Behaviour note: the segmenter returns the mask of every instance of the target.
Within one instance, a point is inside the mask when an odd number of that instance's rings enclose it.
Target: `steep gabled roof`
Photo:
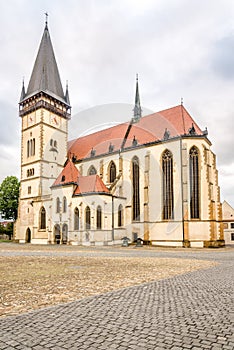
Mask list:
[[[179,105],[174,107],[166,109],[144,117],[140,121],[137,125],[144,130],[150,131],[155,136],[155,140],[159,140],[163,139],[163,136],[166,128],[170,133],[170,137],[173,137],[182,135],[189,134],[189,130],[193,124],[197,135],[202,135],[203,133],[202,131],[196,123],[188,112],[183,105]]]
[[[103,193],[110,194],[109,190],[107,188],[104,184],[100,177],[98,175],[82,176],[80,174],[78,170],[74,164],[71,160],[68,160],[65,166],[52,186],[53,187],[72,185],[76,185],[75,192],[74,190],[74,195],[80,195],[90,193],[90,194],[95,193]]]
[[[26,94],[24,98],[26,98],[38,92],[42,91],[52,95],[53,96],[58,98],[66,103],[66,101],[63,90],[58,69],[51,40],[50,37],[47,22],[43,34],[41,41],[36,59]]]
[[[164,136],[165,130],[170,133],[170,137],[174,137],[182,135],[189,135],[189,129],[194,127],[196,135],[202,135],[204,134],[184,107],[182,104],[174,107],[143,117],[136,123],[132,124],[132,122],[120,124],[110,128],[96,132],[92,134],[73,140],[68,143],[68,155],[74,155],[78,160],[108,153],[110,144],[113,146],[113,151],[119,151],[122,145],[126,148],[131,147],[135,141],[138,146],[156,141],[163,140]]]
[[[110,194],[109,190],[107,188],[104,184],[100,177],[97,175],[91,175],[87,176],[80,176],[79,178],[78,185],[75,191],[74,190],[74,195],[81,195],[91,193],[89,194],[97,193],[101,193]]]
[[[78,182],[78,178],[80,175],[78,170],[72,161],[68,160],[65,166],[52,186],[52,187],[66,185],[73,184],[77,184]]]

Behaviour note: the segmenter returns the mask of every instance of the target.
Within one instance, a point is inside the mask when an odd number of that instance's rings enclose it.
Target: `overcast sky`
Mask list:
[[[234,118],[234,0],[62,0],[16,0],[0,1],[1,20],[0,25],[0,78],[0,120],[1,124],[0,183],[7,175],[15,175],[19,177],[20,161],[20,119],[18,115],[18,106],[23,76],[27,87],[44,28],[45,12],[49,13],[49,29],[63,85],[68,81],[72,108],[72,118],[70,130],[70,138],[77,137],[89,129],[130,119],[135,90],[135,74],[139,74],[141,102],[144,110],[159,111],[179,104],[182,96],[186,108],[202,129],[207,126],[213,150],[217,156],[217,164],[221,189],[221,200],[226,200],[234,207],[234,144],[233,140]]]

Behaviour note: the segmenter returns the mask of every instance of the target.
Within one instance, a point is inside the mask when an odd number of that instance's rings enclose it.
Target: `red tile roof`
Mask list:
[[[77,184],[78,178],[80,175],[78,170],[72,161],[68,160],[64,168],[52,186],[66,185],[72,183]]]
[[[52,186],[54,187],[59,186],[74,184],[76,185],[76,190],[75,188],[74,194],[77,195],[87,193],[110,193],[106,186],[104,184],[100,177],[98,175],[82,176],[80,174],[78,170],[74,164],[71,160],[68,160],[64,168]]]
[[[100,177],[97,175],[90,175],[88,176],[80,176],[78,181],[78,185],[74,193],[74,195],[84,194],[89,193],[107,193],[109,194],[110,193],[106,186],[104,184]]]
[[[74,154],[78,159],[82,159],[90,156],[92,148],[96,150],[96,154],[103,154],[108,152],[109,147],[110,143],[114,146],[114,150],[120,149],[122,142],[124,136],[126,132],[128,127],[128,123],[123,123],[110,128],[99,131],[89,135],[84,136],[69,142],[68,147],[68,152],[72,155]]]
[[[178,106],[167,109],[147,116],[142,118],[139,123],[141,128],[151,131],[155,136],[158,140],[162,139],[166,128],[170,133],[170,137],[173,137],[181,135],[188,134],[189,130],[193,124],[197,134],[202,135],[202,131],[187,111],[182,105],[178,105]]]
[[[134,137],[137,141],[138,145],[146,144],[152,142],[162,140],[164,136],[165,128],[170,132],[170,137],[173,137],[181,135],[188,134],[188,130],[194,125],[195,130],[197,135],[202,135],[202,131],[187,111],[182,105],[178,105],[178,106],[167,109],[141,118],[139,122],[132,125],[125,144],[124,147],[131,147]],[[130,122],[128,122],[103,130],[94,133],[71,141],[68,144],[68,155],[72,155],[76,156],[77,160],[91,157],[92,148],[95,152],[95,155],[99,155],[108,153],[110,144],[114,146],[113,151],[120,150],[122,144],[128,128]]]

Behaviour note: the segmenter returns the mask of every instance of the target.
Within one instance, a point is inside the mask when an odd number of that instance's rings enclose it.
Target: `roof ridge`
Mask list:
[[[68,141],[69,142],[73,142],[77,140],[77,139],[81,139],[86,137],[90,135],[93,135],[98,134],[107,130],[110,130],[116,127],[126,124],[128,125],[131,122],[129,121],[125,122],[122,122],[113,126],[103,129],[102,129],[98,131],[96,131],[92,133],[92,132],[88,134],[78,137]]]
[[[129,125],[131,123],[131,119],[130,121],[122,122],[113,126],[102,129],[98,131],[92,132],[88,134],[72,139],[68,141],[69,143],[74,142],[78,139],[81,139],[91,135],[94,136],[96,134],[98,134],[107,130],[110,130],[118,126],[124,125],[125,124]],[[166,109],[151,113],[144,116],[143,115],[141,119],[144,119],[152,115],[163,112],[168,111],[168,110],[176,108],[181,106],[182,105],[177,105]],[[183,107],[185,110],[190,116],[192,118],[191,116],[184,106]]]
[[[149,114],[141,118],[137,124],[133,124],[131,130],[127,133],[127,127],[131,126],[131,121],[118,124],[114,126],[89,134],[77,138],[69,142],[68,147],[70,153],[75,155],[78,161],[85,158],[90,158],[118,151],[121,152],[123,148],[129,148],[148,144],[153,142],[164,141],[168,139],[164,137],[165,133],[165,130],[168,130],[170,138],[186,135],[191,135],[190,130],[193,124],[196,131],[196,136],[205,135],[199,126],[184,107],[180,104],[169,108]],[[124,137],[126,138],[125,142],[123,144]]]

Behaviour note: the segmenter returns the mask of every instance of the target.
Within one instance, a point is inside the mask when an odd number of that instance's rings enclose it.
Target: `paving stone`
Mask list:
[[[195,264],[197,259],[211,260],[218,262],[217,266],[207,269],[194,271],[173,277],[119,290],[69,303],[16,316],[7,317],[0,319],[0,350],[38,350],[42,349],[59,350],[71,349],[88,350],[179,350],[183,349],[200,350],[230,350],[234,349],[232,315],[229,309],[232,304],[232,296],[234,284],[234,249],[221,250],[153,250],[121,250],[116,248],[96,249],[96,255],[107,256],[133,256],[142,257],[147,256],[167,258],[183,258],[186,265],[186,259],[193,259]],[[87,248],[87,257],[90,252]]]

